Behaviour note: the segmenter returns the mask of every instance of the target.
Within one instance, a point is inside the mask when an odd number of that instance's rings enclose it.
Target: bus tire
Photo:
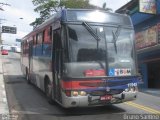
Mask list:
[[[52,91],[49,90],[51,85],[51,84],[48,77],[46,77],[45,80],[45,92],[47,99],[48,103],[52,105],[56,104],[55,103],[53,99],[52,98]]]
[[[31,83],[29,75],[28,69],[26,67],[26,79],[28,84],[32,84]]]

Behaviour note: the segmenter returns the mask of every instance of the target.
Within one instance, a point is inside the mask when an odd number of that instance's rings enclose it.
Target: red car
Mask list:
[[[1,50],[1,54],[4,55],[8,55],[8,50]]]

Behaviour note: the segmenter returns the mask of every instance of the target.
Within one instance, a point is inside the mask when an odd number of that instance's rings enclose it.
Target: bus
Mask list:
[[[22,39],[21,46],[21,64],[22,70],[26,78],[27,82],[33,84],[43,91],[46,95],[47,102],[55,102],[66,108],[74,107],[101,106],[111,104],[121,103],[127,101],[136,100],[138,89],[138,85],[142,79],[138,76],[137,67],[136,52],[135,48],[134,29],[130,17],[125,14],[111,13],[103,10],[81,9],[62,9],[55,14],[49,19],[37,27]]]

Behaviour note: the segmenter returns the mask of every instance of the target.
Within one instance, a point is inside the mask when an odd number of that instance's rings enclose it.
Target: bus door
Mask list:
[[[53,87],[54,98],[60,102],[61,102],[61,90],[60,83],[61,69],[62,69],[61,67],[62,61],[61,63],[62,59],[62,51],[61,47],[62,49],[61,45],[62,47],[61,43],[60,30],[61,29],[55,29],[57,30],[53,30],[53,52],[52,56],[53,66],[53,85],[54,89]]]

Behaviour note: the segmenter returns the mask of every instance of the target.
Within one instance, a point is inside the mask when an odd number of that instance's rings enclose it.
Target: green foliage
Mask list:
[[[36,26],[40,24],[51,16],[51,14],[52,14],[63,7],[68,8],[77,8],[90,9],[94,9],[99,7],[95,6],[89,4],[89,0],[32,0],[32,2],[35,7],[34,11],[40,13],[40,18],[36,18],[36,20],[29,25],[36,27],[34,26]],[[102,6],[105,8],[100,8],[98,9],[103,9],[108,10],[106,7],[105,9],[106,5]]]
[[[31,26],[35,27],[41,24],[42,23],[51,16],[52,11],[55,11],[56,6],[57,8],[58,1],[56,0],[32,0],[33,5],[37,7],[34,9],[34,11],[39,13],[40,14],[40,18],[36,18],[36,20],[30,24]]]
[[[90,8],[95,8],[95,6],[89,4],[89,0],[62,0],[60,5],[63,6],[65,6],[67,8],[87,8],[85,9]]]
[[[44,22],[45,21],[41,18],[36,18],[36,20],[29,25],[33,26],[33,28],[34,28]]]

